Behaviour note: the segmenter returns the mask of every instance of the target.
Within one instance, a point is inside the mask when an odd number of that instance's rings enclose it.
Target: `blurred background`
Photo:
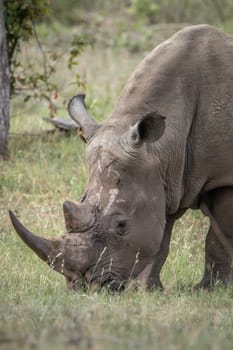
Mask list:
[[[26,109],[31,114],[38,113],[46,116],[65,115],[67,99],[79,90],[87,92],[89,108],[94,111],[97,118],[101,120],[110,112],[123,85],[130,74],[140,60],[159,43],[183,27],[192,24],[207,23],[215,26],[229,33],[233,33],[233,2],[229,0],[97,0],[56,0],[18,1],[14,0],[6,3],[24,6],[29,13],[30,35],[22,36],[15,56],[17,63],[13,68],[13,74],[15,81],[15,88],[12,92],[12,97],[11,110],[12,119]],[[23,13],[22,9],[17,15],[17,20],[11,19],[10,23],[13,27]],[[16,131],[13,122],[11,132]],[[30,21],[33,16],[33,26]],[[26,123],[21,123],[23,128]]]

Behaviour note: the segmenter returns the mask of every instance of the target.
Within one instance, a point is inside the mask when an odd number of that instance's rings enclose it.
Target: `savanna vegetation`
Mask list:
[[[85,147],[75,134],[66,135],[58,131],[47,132],[51,127],[43,121],[42,117],[57,115],[68,119],[66,108],[68,99],[78,91],[86,91],[88,108],[98,121],[103,121],[111,111],[126,80],[137,64],[154,46],[183,26],[193,23],[210,23],[233,35],[233,6],[230,0],[213,0],[203,1],[185,0],[181,1],[141,0],[102,0],[90,1],[58,0],[50,1],[49,13],[36,24],[37,38],[21,44],[18,58],[23,67],[17,74],[35,73],[44,72],[44,67],[53,67],[49,83],[50,93],[43,96],[45,85],[31,86],[31,90],[23,91],[11,100],[10,113],[9,158],[0,162],[0,349],[132,349],[164,349],[168,350],[187,349],[232,349],[233,339],[233,289],[217,286],[213,293],[204,291],[194,292],[193,287],[201,279],[204,259],[204,241],[209,221],[198,212],[188,212],[176,225],[171,244],[170,255],[162,271],[162,280],[165,286],[165,292],[126,291],[119,295],[113,295],[103,291],[99,294],[81,291],[75,294],[67,290],[63,277],[51,270],[32,253],[18,238],[9,222],[8,209],[13,210],[26,226],[36,233],[50,236],[61,235],[64,231],[62,212],[62,202],[67,199],[74,200],[80,198],[86,183]],[[81,52],[74,51],[81,46]]]

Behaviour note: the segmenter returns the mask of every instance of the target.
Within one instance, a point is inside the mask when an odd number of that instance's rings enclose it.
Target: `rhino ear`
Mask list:
[[[165,117],[156,112],[152,112],[145,115],[134,125],[130,128],[130,132],[129,134],[130,140],[132,144],[137,145],[141,144],[142,142],[146,142],[151,143],[158,140],[163,135],[165,128]]]

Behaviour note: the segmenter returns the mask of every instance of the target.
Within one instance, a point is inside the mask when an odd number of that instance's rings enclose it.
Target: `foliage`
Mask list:
[[[199,0],[131,0],[131,12],[139,19],[147,19],[151,23],[159,23],[163,22],[168,23],[177,23],[181,22],[186,23],[205,23],[214,24],[228,20],[232,15],[233,5],[231,0],[205,0],[207,1]]]
[[[96,1],[90,0],[51,0],[51,8],[54,18],[58,21],[68,26],[73,26],[81,23],[89,25],[92,20],[104,14],[108,16],[110,12],[111,13],[119,13],[119,9],[122,8],[124,9],[127,5],[128,0],[94,0]]]
[[[38,0],[34,1],[30,0],[23,0],[25,1],[17,0],[12,1],[4,0],[4,11],[6,31],[7,45],[8,56],[10,69],[11,83],[11,94],[14,95],[16,87],[16,77],[14,73],[16,68],[21,66],[17,53],[18,54],[20,50],[20,45],[21,41],[28,41],[34,33],[35,24],[37,20],[42,18],[42,16],[46,15],[48,11],[48,0]]]
[[[74,34],[73,37],[71,45],[70,53],[68,61],[68,65],[69,69],[72,69],[73,66],[77,65],[77,57],[81,55],[86,46],[90,44],[93,45],[94,41],[92,37],[86,34],[81,35],[79,34]]]
[[[50,1],[46,0],[38,0],[34,1],[30,0],[19,1],[5,1],[5,16],[7,39],[9,63],[10,65],[11,91],[11,97],[18,95],[24,96],[24,103],[32,98],[42,100],[47,100],[50,111],[50,115],[53,116],[56,114],[56,100],[59,94],[58,85],[54,78],[58,63],[63,58],[64,50],[51,48],[44,48],[39,38],[36,28],[36,23],[44,18],[48,18]],[[73,67],[78,64],[77,58],[88,44],[93,44],[90,36],[80,34],[74,36],[68,44],[70,45],[68,64],[68,69],[72,70]],[[41,64],[39,66],[37,60],[28,59],[27,62],[22,63],[20,53],[22,49],[22,43],[30,40],[33,38],[37,46],[40,57]],[[72,83],[84,87],[79,74],[77,72],[75,79]]]
[[[153,21],[158,9],[156,2],[153,0],[131,0],[131,12],[138,18],[147,18],[150,22],[154,22]]]
[[[16,79],[15,91],[24,97],[24,102],[26,102],[32,98],[47,101],[51,117],[57,113],[57,101],[60,96],[59,85],[61,85],[61,81],[56,78],[59,67],[59,64],[65,63],[66,66],[62,69],[68,69],[73,73],[72,78],[69,84],[78,87],[80,87],[85,90],[85,85],[76,69],[79,57],[87,45],[92,45],[92,38],[81,34],[73,36],[72,40],[69,43],[70,48],[69,49],[49,47],[50,48],[44,48],[38,38],[36,31],[33,33],[38,47],[37,57],[29,58],[26,64],[22,63],[17,67],[15,69],[14,75]],[[68,50],[68,60],[64,59],[64,56],[67,55]],[[37,64],[39,59],[42,64]],[[76,72],[73,71],[75,67]]]
[[[55,0],[51,2],[52,9],[56,19],[68,25],[76,25],[77,21],[82,22],[86,22],[90,25],[89,21],[102,14],[107,15],[118,12],[118,17],[130,12],[130,16],[142,22],[147,21],[147,23],[176,23],[180,22],[187,23],[204,23],[215,24],[224,22],[232,18],[233,4],[231,0],[149,0],[97,0],[93,1],[89,0]]]
[[[70,45],[68,64],[68,69],[76,69],[72,83],[79,87],[86,88],[80,73],[76,68],[79,56],[86,46],[93,43],[95,38],[99,43],[103,42],[108,45],[127,48],[132,52],[141,51],[151,47],[151,42],[157,43],[168,34],[161,36],[154,31],[153,27],[145,26],[143,22],[155,23],[182,22],[197,23],[204,22],[211,23],[226,22],[230,16],[233,6],[231,0],[216,0],[198,1],[190,0],[133,0],[129,1],[125,0],[108,2],[107,0],[99,0],[95,2],[81,0],[77,1],[71,0],[64,1],[60,0],[56,1],[41,0],[5,1],[5,9],[8,49],[8,54],[10,59],[11,81],[11,96],[19,95],[24,96],[24,101],[34,98],[47,101],[50,109],[50,116],[56,114],[58,102],[59,88],[58,84],[54,77],[60,61],[62,61],[66,50]],[[69,25],[85,22],[90,34],[85,34],[85,28],[79,28],[79,34],[66,40],[66,49],[55,48],[51,46],[44,47],[38,34],[36,25],[38,21],[43,21],[47,27],[55,18]],[[30,59],[26,64],[22,64],[20,53],[22,49],[22,42],[28,41],[32,36],[37,44],[40,64]],[[121,15],[113,17],[109,28],[108,22],[100,14],[107,13],[111,15],[116,11]],[[170,35],[169,27],[164,31]],[[134,17],[139,21],[131,21]],[[231,24],[227,23],[229,29]],[[157,37],[154,42],[155,34]]]

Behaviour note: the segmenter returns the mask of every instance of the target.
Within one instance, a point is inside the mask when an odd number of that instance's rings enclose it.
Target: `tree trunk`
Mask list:
[[[9,119],[9,108],[10,88],[9,69],[7,52],[6,37],[5,33],[4,16],[4,11],[3,0],[0,0],[0,158],[6,158],[8,151],[8,141]]]

